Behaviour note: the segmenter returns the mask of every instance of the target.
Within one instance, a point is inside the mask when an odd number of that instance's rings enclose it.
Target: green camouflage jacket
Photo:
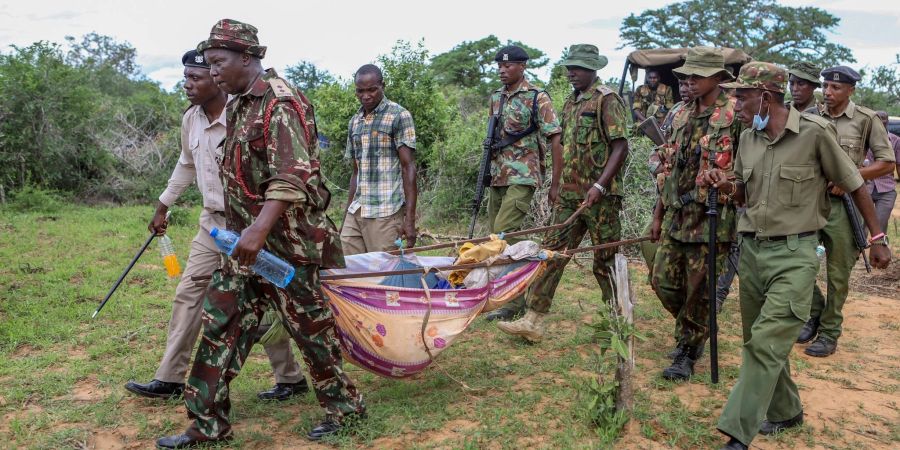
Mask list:
[[[655,91],[645,84],[640,86],[635,93],[632,108],[640,112],[649,118],[648,111],[651,106],[656,106],[655,113],[658,123],[662,123],[668,112],[674,106],[673,93],[671,88],[663,83],[659,83]]]
[[[538,187],[542,184],[544,168],[544,159],[550,136],[562,132],[549,95],[524,80],[518,89],[508,94],[505,87],[498,88],[491,96],[491,110],[492,114],[499,110],[501,96],[508,95],[501,113],[502,130],[500,139],[505,138],[508,133],[522,132],[532,124],[532,107],[536,92],[538,105],[537,131],[494,153],[491,163],[492,186],[499,187],[513,185],[524,185]]]
[[[275,224],[267,238],[265,248],[296,267],[310,264],[325,267],[345,267],[336,227],[325,214],[330,195],[320,176],[315,118],[312,105],[298,90],[279,77],[272,68],[253,82],[247,93],[232,97],[227,106],[227,128],[221,165],[221,174],[225,191],[225,211],[227,227],[239,233],[250,225],[261,211],[266,200],[279,200],[289,202],[290,206]],[[239,273],[237,262],[227,257],[223,267],[226,273]],[[271,104],[271,115],[267,130],[264,115]],[[293,101],[303,113],[304,122],[293,106]]]
[[[725,172],[730,179],[734,179],[733,164],[740,134],[744,127],[734,119],[734,100],[722,91],[714,104],[699,113],[695,113],[698,100],[693,100],[674,118],[668,149],[671,155],[666,162],[671,171],[666,175],[662,188],[662,198],[666,209],[662,230],[678,241],[700,243],[708,242],[707,189],[698,187],[697,181],[712,163]],[[735,207],[728,197],[720,195],[717,235],[720,242],[729,242],[735,238]]]
[[[563,152],[562,191],[584,195],[599,178],[608,160],[610,153],[610,143],[615,140],[627,138],[627,116],[624,101],[616,94],[597,79],[592,86],[582,93],[573,92],[566,99],[562,112]],[[623,195],[623,173],[621,169],[613,179],[609,188],[610,195]]]

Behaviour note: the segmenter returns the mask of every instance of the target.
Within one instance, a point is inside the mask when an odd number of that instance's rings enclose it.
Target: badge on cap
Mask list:
[[[503,61],[508,61],[509,59],[509,55],[508,53],[504,53],[503,56]]]
[[[840,77],[838,72],[834,72],[833,79],[835,81],[840,81]]]
[[[204,60],[202,55],[198,55],[194,57],[195,63],[201,64],[205,61]]]

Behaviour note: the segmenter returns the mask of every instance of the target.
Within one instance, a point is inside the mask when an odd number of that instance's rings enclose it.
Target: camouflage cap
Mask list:
[[[724,56],[720,49],[711,47],[700,46],[689,48],[685,62],[682,66],[672,70],[676,77],[681,78],[685,78],[690,76],[709,77],[721,73],[725,76],[727,80],[733,80],[734,76],[724,67]]]
[[[753,61],[748,63],[741,67],[737,80],[733,82],[720,84],[721,88],[729,89],[733,88],[742,89],[759,89],[777,93],[784,93],[788,75],[787,71],[783,68],[768,62]]]
[[[590,44],[574,44],[569,47],[567,57],[560,64],[564,66],[574,66],[596,71],[601,69],[607,65],[608,61],[607,57],[600,55],[597,47]]]
[[[259,45],[257,34],[258,32],[257,28],[249,24],[230,19],[222,19],[215,24],[211,30],[209,39],[200,43],[197,48],[197,52],[202,52],[208,49],[215,48],[222,48],[241,53],[246,53],[261,59],[264,58],[267,47]]]
[[[821,81],[819,76],[821,69],[810,62],[804,61],[799,61],[790,65],[788,73],[796,77],[810,82],[818,86],[821,86]]]

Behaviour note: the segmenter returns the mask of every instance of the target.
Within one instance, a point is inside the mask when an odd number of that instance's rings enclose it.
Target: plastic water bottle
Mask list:
[[[159,237],[159,249],[169,278],[176,278],[181,272],[180,266],[174,248],[172,241],[166,234]]]
[[[821,259],[825,257],[826,253],[826,249],[823,245],[819,244],[816,248],[816,252],[817,256]]]
[[[265,250],[260,250],[255,263],[249,268],[255,273],[261,276],[280,288],[286,287],[292,279],[295,273],[295,268],[285,261]],[[230,256],[237,244],[240,236],[233,231],[214,228],[209,232],[220,251]]]

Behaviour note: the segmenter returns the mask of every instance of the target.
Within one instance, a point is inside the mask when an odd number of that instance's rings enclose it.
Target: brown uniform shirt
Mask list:
[[[765,132],[748,129],[742,133],[735,163],[736,180],[745,184],[747,210],[739,219],[737,231],[754,233],[759,237],[781,236],[819,230],[825,226],[830,212],[830,203],[827,197],[826,185],[829,180],[847,192],[854,191],[864,184],[857,168],[838,143],[835,128],[826,120],[813,114],[801,113],[791,106],[785,130],[775,140],[770,140]]]
[[[883,161],[894,162],[894,155],[884,126],[871,109],[857,105],[851,100],[841,115],[833,116],[828,113],[824,104],[821,108],[822,116],[833,124],[836,129],[840,145],[850,157],[857,167],[862,167],[867,149],[871,149],[876,161]]]

